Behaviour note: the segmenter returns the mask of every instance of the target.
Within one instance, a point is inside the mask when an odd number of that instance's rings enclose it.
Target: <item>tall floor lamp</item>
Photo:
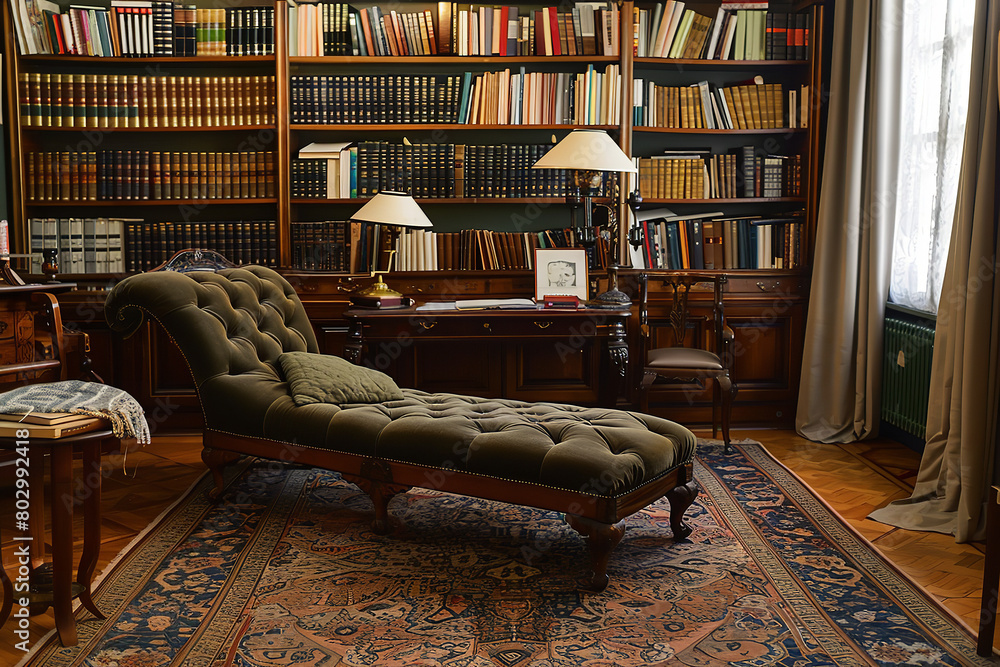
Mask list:
[[[534,164],[532,168],[563,169],[570,170],[574,177],[574,185],[584,204],[585,229],[593,231],[592,200],[600,186],[602,172],[637,173],[632,161],[604,130],[578,129],[572,131]],[[615,210],[609,209],[609,227],[610,237],[608,270],[609,276],[609,289],[589,302],[591,306],[606,308],[625,308],[631,304],[629,297],[617,288],[618,254],[618,216]]]
[[[393,228],[429,228],[433,225],[410,194],[391,191],[380,191],[350,218],[354,221],[382,225]],[[358,292],[360,296],[381,297],[402,297],[400,293],[388,287],[382,278],[382,272],[372,271],[377,281],[370,286]],[[390,260],[387,270],[392,269],[392,255]]]

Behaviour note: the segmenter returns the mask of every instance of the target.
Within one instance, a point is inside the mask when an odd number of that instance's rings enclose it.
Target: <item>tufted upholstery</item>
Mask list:
[[[613,498],[692,461],[696,438],[684,427],[663,419],[627,411],[427,393],[404,388],[404,399],[375,404],[316,404],[296,406],[276,360],[283,351],[318,351],[315,336],[297,295],[285,279],[270,269],[255,266],[210,272],[156,272],[132,276],[120,282],[109,294],[105,308],[111,328],[131,334],[142,324],[145,314],[155,317],[176,342],[190,365],[209,430],[405,463],[466,472]]]

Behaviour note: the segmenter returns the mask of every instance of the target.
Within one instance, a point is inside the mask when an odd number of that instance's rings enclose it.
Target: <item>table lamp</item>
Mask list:
[[[565,169],[573,172],[575,186],[584,203],[585,227],[593,235],[592,200],[601,184],[602,172],[617,172],[636,173],[637,169],[631,160],[604,130],[578,129],[572,131],[534,164],[532,168]],[[630,305],[630,298],[617,288],[618,252],[617,213],[609,207],[610,259],[608,266],[610,288],[590,301],[591,306],[610,308],[624,308]]]
[[[391,191],[380,191],[351,217],[351,221],[383,225],[390,227],[429,228],[433,225],[410,194]],[[389,288],[383,280],[380,271],[373,271],[372,275],[376,277],[376,283],[358,292],[359,295],[369,297],[402,297],[400,293]],[[392,259],[390,254],[390,261],[386,271],[391,270]]]

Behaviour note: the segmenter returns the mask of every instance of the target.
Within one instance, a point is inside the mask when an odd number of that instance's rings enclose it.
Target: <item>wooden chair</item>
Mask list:
[[[717,414],[721,402],[721,422],[725,451],[729,452],[731,408],[737,389],[730,376],[734,333],[725,323],[723,297],[726,275],[677,271],[640,274],[640,328],[643,345],[643,374],[640,386],[640,403],[642,412],[649,412],[649,392],[657,379],[672,381],[693,381],[714,380],[712,416],[713,438],[717,435]],[[651,328],[648,310],[649,302],[649,284],[651,280],[659,284],[657,291],[666,294],[669,308],[665,326]],[[689,297],[692,292],[711,293],[709,317],[693,316],[689,306]],[[665,342],[657,333],[667,329]]]

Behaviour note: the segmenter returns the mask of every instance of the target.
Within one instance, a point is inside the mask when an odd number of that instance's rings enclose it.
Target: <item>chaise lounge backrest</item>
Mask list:
[[[129,336],[140,327],[147,315],[156,319],[182,350],[192,372],[208,426],[216,430],[263,436],[265,412],[278,400],[288,395],[287,384],[281,381],[276,359],[284,352],[297,351],[318,352],[318,344],[305,310],[291,285],[279,273],[265,267],[249,266],[217,271],[195,271],[182,274],[170,271],[144,274],[148,279],[124,281],[111,293],[105,306],[111,326]],[[204,340],[229,340],[227,345],[205,345]]]

